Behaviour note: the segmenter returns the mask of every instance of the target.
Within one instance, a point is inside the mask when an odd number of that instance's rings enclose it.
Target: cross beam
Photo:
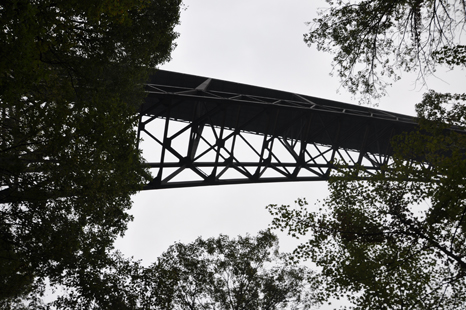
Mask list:
[[[144,189],[157,189],[213,185],[297,181],[310,181],[327,180],[336,163],[357,169],[363,167],[369,174],[389,162],[392,151],[389,140],[395,135],[415,129],[416,121],[410,116],[303,95],[191,75],[159,70],[152,76],[146,87],[148,95],[141,109],[138,133],[144,142],[144,154],[155,178]]]

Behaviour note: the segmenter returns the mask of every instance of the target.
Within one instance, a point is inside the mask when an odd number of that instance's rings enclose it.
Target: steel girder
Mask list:
[[[235,83],[165,71],[158,71],[147,85],[148,96],[141,109],[139,129],[139,135],[144,141],[144,154],[152,171],[154,178],[144,189],[154,189],[229,184],[295,181],[309,181],[326,180],[338,165],[343,164],[350,168],[364,169],[368,174],[389,162],[391,153],[390,140],[394,135],[415,129],[416,123],[412,117],[313,97]]]

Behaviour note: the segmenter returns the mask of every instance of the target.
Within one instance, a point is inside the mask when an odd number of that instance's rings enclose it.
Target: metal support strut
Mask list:
[[[212,185],[296,181],[327,180],[336,163],[355,169],[364,169],[368,174],[388,163],[391,153],[390,141],[391,137],[402,132],[414,130],[416,123],[412,117],[334,101],[241,84],[160,70],[151,79],[147,85],[148,96],[142,108],[138,134],[143,139],[144,154],[155,177],[144,189],[156,189]]]

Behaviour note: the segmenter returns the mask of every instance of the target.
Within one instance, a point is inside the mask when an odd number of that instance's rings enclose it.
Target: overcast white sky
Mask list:
[[[326,6],[325,1],[309,0],[185,0],[186,9],[181,16],[181,24],[177,29],[180,34],[177,47],[170,63],[163,65],[162,69],[244,83],[352,103],[357,103],[342,89],[338,95],[339,83],[338,78],[329,76],[331,69],[331,56],[307,47],[303,40],[303,35],[307,30],[306,21],[310,21],[317,16],[317,8]],[[265,208],[269,203],[292,204],[297,197],[306,197],[310,204],[326,195],[326,184],[322,182],[289,183],[215,186],[181,189],[146,191],[134,196],[134,205],[131,212],[135,217],[123,239],[118,240],[117,247],[127,254],[150,264],[175,241],[190,242],[199,236],[206,238],[226,234],[232,236],[248,233],[255,234],[269,225],[271,218]],[[414,104],[420,101],[425,89],[419,90],[414,84],[414,77],[406,74],[389,92],[389,96],[383,99],[378,108],[414,115]],[[465,71],[439,73],[440,79],[433,78],[429,80],[429,87],[442,91],[461,91],[465,81]],[[292,250],[292,243],[284,238],[281,244],[282,250]]]

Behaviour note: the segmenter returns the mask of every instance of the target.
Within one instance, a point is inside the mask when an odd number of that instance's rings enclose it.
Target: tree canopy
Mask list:
[[[149,74],[157,65],[169,60],[177,34],[173,29],[179,21],[180,0],[75,1],[71,0],[48,1],[14,0],[0,3],[0,235],[0,299],[18,297],[34,289],[46,278],[52,283],[60,284],[66,278],[82,269],[105,266],[106,254],[117,236],[123,234],[131,217],[126,212],[131,205],[130,195],[141,189],[143,184],[149,177],[137,145],[135,128],[138,109],[144,97],[143,85]]]
[[[306,238],[304,242],[296,248],[291,257],[294,261],[309,259],[322,269],[319,275],[329,297],[347,297],[356,309],[461,309],[466,307],[466,202],[465,185],[466,166],[465,155],[466,145],[464,95],[439,94],[432,91],[425,94],[423,101],[417,107],[420,123],[419,130],[396,136],[393,142],[394,154],[390,163],[375,174],[360,170],[358,176],[353,169],[346,169],[342,165],[340,172],[333,175],[329,182],[330,197],[310,208],[304,199],[297,200],[295,207],[271,205],[267,207],[274,217],[272,226],[298,238]]]
[[[466,159],[466,123],[465,94],[439,93],[430,89],[416,106],[418,129],[392,138],[393,155],[388,164],[375,173],[362,170],[347,169],[342,164],[329,181],[330,197],[309,207],[304,199],[297,199],[295,207],[271,205],[267,207],[274,217],[272,227],[285,231],[291,235],[306,240],[293,251],[292,260],[310,259],[321,268],[319,276],[329,297],[346,297],[352,304],[351,309],[466,309]],[[386,85],[382,78],[399,79],[395,70],[417,70],[421,76],[434,70],[436,65],[466,66],[466,51],[459,38],[465,22],[466,7],[463,1],[368,1],[329,1],[330,9],[315,21],[315,28],[305,37],[309,44],[316,44],[320,50],[335,53],[334,64],[343,83],[352,92],[377,97]]]
[[[268,231],[262,231],[255,237],[248,236],[231,239],[225,235],[205,240],[199,238],[189,244],[176,243],[167,250],[152,267],[159,270],[164,270],[164,274],[169,275],[171,280],[165,282],[174,284],[170,290],[166,290],[169,294],[170,305],[165,309],[219,309],[225,310],[242,309],[259,309],[263,310],[284,309],[306,309],[319,302],[318,296],[313,294],[315,286],[309,282],[312,272],[303,266],[287,265],[283,255],[278,253],[278,240],[276,236]]]
[[[210,309],[223,310],[246,309],[307,309],[311,306],[319,304],[320,298],[315,292],[317,285],[308,281],[313,274],[307,267],[286,264],[283,255],[278,252],[278,238],[269,231],[261,231],[256,237],[247,236],[231,239],[224,235],[207,239],[197,238],[194,242],[186,244],[178,242],[171,246],[152,265],[145,267],[138,261],[126,258],[118,251],[107,255],[108,261],[103,268],[98,266],[88,266],[68,277],[55,300],[48,303],[38,299],[30,308],[66,310],[79,309],[130,309],[177,310]],[[19,310],[25,304],[20,302],[9,302]]]
[[[392,82],[401,79],[401,71],[416,71],[421,79],[434,72],[437,64],[437,56],[445,53],[449,54],[461,52],[464,58],[464,46],[459,42],[466,22],[466,4],[460,0],[416,0],[412,1],[400,0],[387,1],[383,0],[360,0],[356,1],[344,0],[326,0],[330,7],[320,10],[319,17],[312,21],[310,30],[304,37],[305,42],[310,46],[316,46],[318,50],[334,54],[333,63],[335,73],[340,79],[343,86],[353,93],[374,98],[385,94],[387,86]]]

